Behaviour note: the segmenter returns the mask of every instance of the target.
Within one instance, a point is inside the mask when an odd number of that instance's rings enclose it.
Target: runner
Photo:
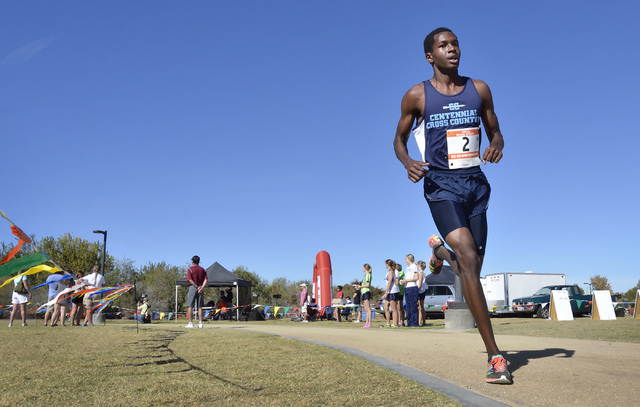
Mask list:
[[[489,363],[486,379],[489,383],[511,384],[512,380],[507,365],[496,344],[484,296],[479,278],[485,250],[487,230],[486,210],[489,202],[490,186],[480,167],[481,163],[497,163],[501,160],[504,143],[495,112],[489,87],[481,80],[459,76],[460,50],[458,39],[450,29],[441,27],[431,32],[424,40],[425,57],[433,69],[433,78],[410,88],[403,97],[401,111],[394,142],[395,153],[406,169],[409,179],[415,183],[424,178],[424,193],[437,228],[452,251],[447,249],[437,235],[430,237],[434,264],[430,260],[430,270],[439,271],[437,261],[446,260],[460,277],[464,296],[486,347]],[[413,160],[408,153],[407,142],[412,129],[422,155],[422,161]],[[480,157],[481,121],[490,144]]]

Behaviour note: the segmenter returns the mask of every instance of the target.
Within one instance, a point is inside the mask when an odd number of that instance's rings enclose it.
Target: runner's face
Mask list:
[[[430,63],[442,68],[448,68],[450,69],[459,67],[460,57],[461,53],[457,37],[451,32],[446,31],[436,35],[434,41],[432,52],[426,54],[426,58]]]

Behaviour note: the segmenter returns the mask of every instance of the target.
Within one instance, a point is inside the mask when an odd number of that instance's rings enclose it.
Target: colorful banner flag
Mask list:
[[[15,259],[7,263],[0,265],[0,277],[3,277],[44,263],[50,260],[50,257],[45,254],[41,252],[35,252],[35,253],[23,256]]]
[[[19,238],[18,244],[0,261],[0,265],[4,264],[10,261],[19,251],[21,247],[24,243],[32,243],[31,239],[18,227],[12,224],[11,227],[12,233]],[[4,218],[8,219],[5,213],[1,211]]]
[[[63,276],[61,279],[49,282],[46,282],[39,285],[31,288],[31,292],[32,291],[43,286],[53,284],[63,280],[71,279],[74,277],[71,275],[65,275],[67,276]]]

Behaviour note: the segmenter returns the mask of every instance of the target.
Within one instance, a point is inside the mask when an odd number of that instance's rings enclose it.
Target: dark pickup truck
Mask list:
[[[514,299],[512,302],[512,308],[517,314],[526,315],[536,315],[541,318],[549,318],[550,298],[552,290],[563,290],[568,291],[571,307],[574,315],[577,316],[588,314],[591,312],[591,307],[592,295],[583,295],[581,289],[576,285],[557,285],[553,286],[544,286],[531,296]],[[615,297],[612,295],[612,301],[615,301]]]

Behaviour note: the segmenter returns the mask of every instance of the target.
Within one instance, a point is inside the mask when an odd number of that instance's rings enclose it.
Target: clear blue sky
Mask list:
[[[484,80],[491,87],[506,145],[503,162],[483,168],[494,188],[489,213],[489,238],[483,274],[527,271],[565,273],[568,282],[581,284],[597,273],[608,278],[614,291],[626,291],[640,280],[638,205],[640,200],[635,106],[640,92],[637,18],[640,8],[636,2],[444,2],[154,1],[7,1],[0,3],[0,127],[3,186],[0,208],[28,233],[56,237],[67,232],[92,241],[102,241],[93,229],[108,229],[108,251],[112,256],[134,260],[137,266],[161,261],[184,266],[192,255],[199,254],[205,267],[216,261],[229,269],[242,265],[266,279],[310,280],[315,255],[323,249],[331,254],[335,284],[361,277],[364,262],[373,265],[374,283],[381,286],[384,259],[402,260],[407,253],[428,260],[427,238],[436,231],[419,185],[412,184],[393,153],[392,142],[404,91],[433,74],[421,50],[425,34],[439,26],[448,26],[459,36],[462,52],[460,74]],[[409,151],[417,158],[417,147],[411,138]],[[8,241],[13,237],[7,227],[1,240]]]

